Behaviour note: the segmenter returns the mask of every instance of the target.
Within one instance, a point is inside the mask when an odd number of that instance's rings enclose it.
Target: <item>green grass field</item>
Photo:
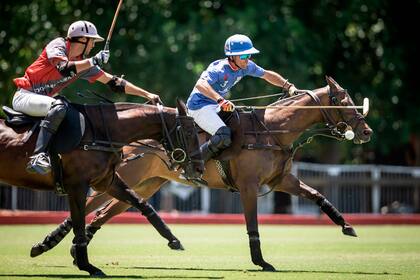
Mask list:
[[[260,231],[263,253],[267,261],[276,267],[277,272],[261,272],[259,267],[253,265],[250,259],[247,236],[243,225],[234,226],[218,225],[212,226],[190,225],[170,225],[173,231],[186,247],[186,251],[173,251],[168,248],[165,241],[148,225],[106,225],[97,234],[89,247],[90,261],[104,271],[109,277],[116,278],[149,279],[319,279],[420,279],[420,226],[358,226],[356,229],[360,237],[354,238],[343,236],[339,228],[332,226],[261,226]],[[0,279],[43,279],[83,278],[89,276],[72,265],[72,260],[68,252],[72,234],[53,250],[36,258],[29,258],[29,251],[32,244],[42,239],[55,226],[47,225],[44,226],[0,226]]]

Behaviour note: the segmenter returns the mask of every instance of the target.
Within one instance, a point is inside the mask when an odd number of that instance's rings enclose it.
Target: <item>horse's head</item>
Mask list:
[[[344,109],[340,109],[334,110],[333,118],[339,132],[344,134],[348,130],[353,130],[355,138],[354,136],[353,142],[356,144],[360,144],[364,143],[369,142],[373,131],[366,122],[364,116],[355,109],[349,109],[351,108]],[[337,106],[355,106],[354,102],[346,90],[341,87],[335,80],[327,76],[326,78],[329,88],[329,93],[330,105]]]
[[[193,118],[187,115],[187,109],[183,101],[177,99],[177,109],[178,113],[176,119],[177,126],[175,136],[176,134],[176,142],[179,143],[177,148],[175,148],[171,155],[172,160],[179,164],[185,171],[186,175],[193,178],[200,178],[204,171],[204,162],[201,155],[199,141],[196,126]]]

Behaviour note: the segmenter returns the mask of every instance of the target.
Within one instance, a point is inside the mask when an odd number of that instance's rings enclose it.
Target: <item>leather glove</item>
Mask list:
[[[96,55],[91,58],[91,64],[97,66],[102,66],[102,65],[107,63],[109,59],[110,55],[110,54],[109,50],[101,50],[101,51],[96,54]]]
[[[152,104],[156,105],[157,104],[163,104],[163,103],[160,98],[159,95],[154,94],[150,94],[148,97],[148,98],[152,103]]]
[[[223,98],[219,98],[217,101],[222,111],[227,112],[233,112],[235,109],[235,105],[230,101]]]
[[[289,87],[288,92],[289,96],[293,96],[297,94],[297,92],[296,94],[297,89],[293,84]]]

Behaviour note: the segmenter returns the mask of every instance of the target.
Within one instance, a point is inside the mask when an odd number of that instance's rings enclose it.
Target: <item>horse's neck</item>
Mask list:
[[[265,121],[269,126],[271,130],[280,130],[285,132],[290,131],[287,133],[277,134],[279,139],[281,139],[282,144],[287,145],[291,144],[308,128],[323,121],[323,115],[319,109],[281,108],[283,109],[267,109],[264,117]],[[292,106],[311,106],[320,105],[312,98],[307,94],[290,100],[285,104]],[[326,105],[328,104],[328,87],[323,87],[312,91],[320,100],[321,105]],[[283,102],[277,102],[272,105],[283,105]]]
[[[113,141],[128,143],[143,139],[149,139],[160,140],[162,137],[162,122],[157,107],[153,106],[139,105],[133,105],[132,107],[122,108],[116,107],[116,117],[111,117],[108,126],[109,133]],[[175,110],[170,108],[164,108],[163,115],[166,123],[169,128],[173,125],[175,118]]]

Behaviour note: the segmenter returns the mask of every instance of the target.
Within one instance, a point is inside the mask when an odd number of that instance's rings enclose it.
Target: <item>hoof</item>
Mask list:
[[[86,266],[79,268],[81,271],[85,271],[89,273],[91,277],[95,277],[100,278],[106,277],[106,275],[103,271],[96,267],[91,264],[87,264]]]
[[[173,250],[183,250],[181,251],[185,250],[183,246],[179,240],[173,240],[168,243],[168,247]]]
[[[40,243],[36,243],[38,244],[33,245],[32,249],[31,247],[30,255],[32,258],[36,257],[44,253],[45,251],[42,244]]]
[[[351,225],[347,224],[345,224],[342,229],[343,234],[346,235],[350,236],[357,237],[357,235],[354,229]]]
[[[101,270],[100,269],[96,268],[96,270],[90,273],[91,278],[92,277],[99,278],[105,278],[106,276],[106,274]]]
[[[275,272],[276,270],[271,264],[267,263],[265,263],[262,267],[264,268],[261,270],[265,271],[270,272]]]

